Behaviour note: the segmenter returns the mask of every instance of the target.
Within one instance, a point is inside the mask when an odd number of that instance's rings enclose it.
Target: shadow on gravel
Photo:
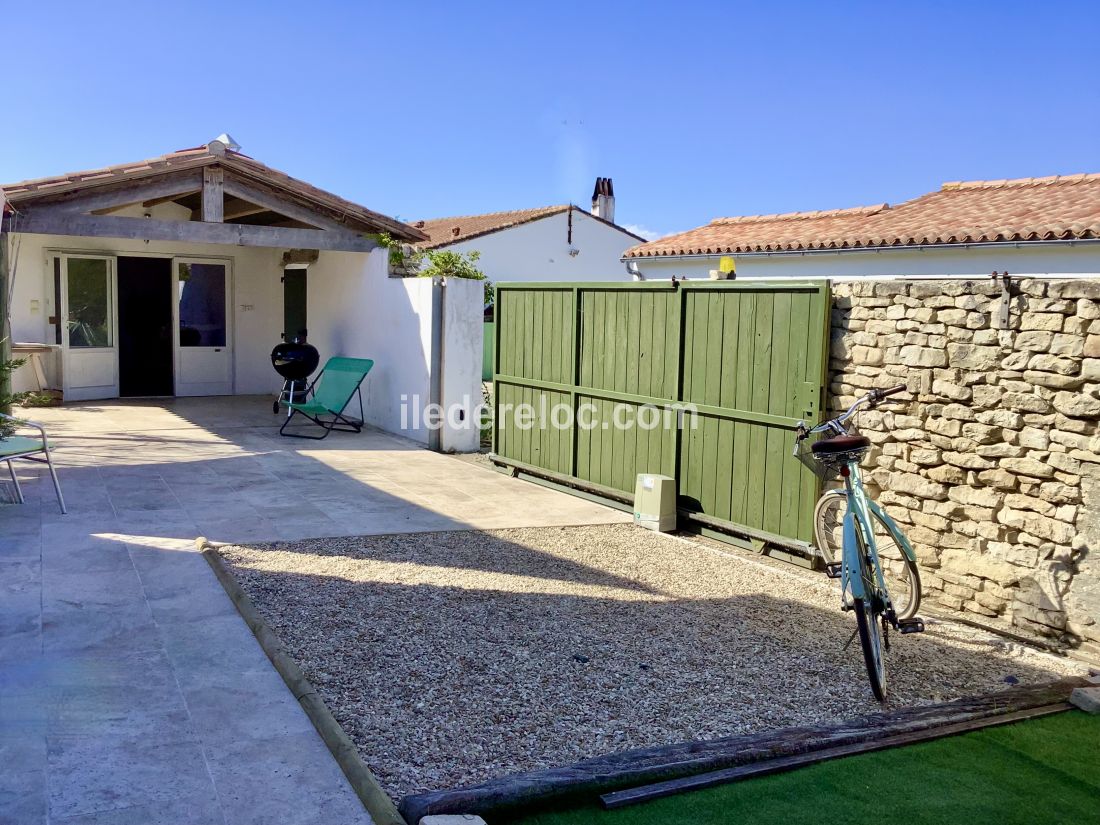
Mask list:
[[[621,750],[839,720],[882,710],[870,695],[858,640],[845,649],[855,629],[854,618],[833,608],[833,593],[778,595],[767,591],[791,587],[769,573],[714,554],[690,556],[670,547],[680,579],[665,587],[647,579],[663,560],[648,550],[652,536],[627,527],[571,528],[569,544],[589,548],[602,535],[609,544],[638,544],[638,578],[565,559],[508,540],[504,534],[445,533],[315,541],[222,550],[236,577],[317,689],[392,797],[473,783],[504,774],[564,764]],[[925,635],[897,637],[888,656],[890,709],[1003,690],[1010,684],[1048,681],[1063,674],[1013,655],[1008,647],[949,638],[945,627],[933,625]],[[696,585],[709,594],[729,590],[725,595],[691,598],[681,595]],[[252,563],[289,570],[249,569]]]

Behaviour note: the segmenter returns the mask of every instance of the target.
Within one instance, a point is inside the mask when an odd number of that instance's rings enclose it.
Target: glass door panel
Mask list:
[[[176,395],[208,395],[231,394],[233,389],[231,310],[231,270],[228,263],[205,260],[176,258],[173,263],[176,301],[177,376]]]
[[[75,400],[111,398],[118,396],[118,357],[116,343],[117,315],[115,262],[113,258],[76,255],[60,255],[59,260],[61,296],[61,335],[63,348],[63,384],[65,397]]]

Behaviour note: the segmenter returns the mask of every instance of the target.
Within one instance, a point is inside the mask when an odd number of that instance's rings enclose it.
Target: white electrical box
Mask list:
[[[648,529],[663,532],[675,531],[677,524],[676,480],[668,476],[652,474],[639,474],[637,478],[634,505],[634,524]]]

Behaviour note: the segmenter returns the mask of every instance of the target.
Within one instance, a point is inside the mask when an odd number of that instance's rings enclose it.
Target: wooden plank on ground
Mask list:
[[[614,809],[694,790],[700,790],[747,779],[770,775],[839,758],[924,742],[1063,712],[1072,709],[1073,705],[1063,702],[1050,705],[888,737],[765,760],[741,766],[604,794],[600,798],[604,808]]]
[[[565,766],[509,775],[474,785],[405,796],[397,807],[409,822],[418,822],[422,816],[452,813],[481,814],[564,798],[583,798],[619,789],[665,781],[781,757],[876,740],[1065,702],[1074,688],[1088,683],[1082,678],[1071,678],[1040,685],[1018,686],[999,693],[958,699],[947,703],[906,708],[870,715],[836,724],[787,728],[755,734],[694,741],[614,753]]]

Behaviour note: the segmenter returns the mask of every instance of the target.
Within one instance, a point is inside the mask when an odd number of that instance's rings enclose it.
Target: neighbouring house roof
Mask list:
[[[98,187],[164,175],[173,172],[211,166],[219,166],[240,176],[271,186],[305,206],[318,210],[360,232],[387,232],[398,239],[416,242],[424,240],[426,236],[406,223],[371,210],[281,172],[239,152],[227,149],[222,152],[212,151],[210,145],[177,151],[150,159],[102,168],[0,185],[8,202],[6,210],[72,193],[93,190]]]
[[[941,189],[894,206],[883,204],[837,210],[719,218],[700,228],[644,243],[627,250],[623,258],[855,249],[998,242],[1100,239],[1100,173],[1040,178],[943,183]]]
[[[583,214],[592,219],[610,226],[639,241],[644,239],[620,226],[571,204],[562,204],[522,210],[517,210],[416,221],[411,225],[427,235],[429,239],[423,246],[429,249],[441,247],[487,235],[565,212],[571,209]]]

